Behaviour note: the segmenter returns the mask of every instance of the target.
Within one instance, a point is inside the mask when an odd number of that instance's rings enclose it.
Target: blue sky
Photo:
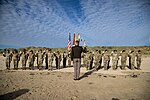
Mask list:
[[[80,33],[83,40],[86,40],[88,46],[143,46],[147,45],[150,46],[150,0],[0,0],[0,48],[5,47],[23,47],[30,46],[53,47],[67,47],[68,34],[70,32],[73,38],[73,33]]]

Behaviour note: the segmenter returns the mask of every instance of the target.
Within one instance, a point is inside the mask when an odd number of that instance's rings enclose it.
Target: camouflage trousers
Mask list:
[[[9,69],[10,69],[10,60],[6,60],[5,64],[6,62],[6,68]]]
[[[39,60],[38,63],[38,67],[42,67],[43,65],[43,60]]]
[[[26,60],[22,60],[22,69],[26,69]]]
[[[113,70],[117,69],[118,61],[119,60],[112,60],[112,66]]]
[[[126,65],[126,60],[121,60],[121,66],[123,70],[125,69]]]
[[[71,66],[71,58],[68,58],[68,66]]]
[[[53,65],[53,60],[49,60],[48,66],[48,70],[53,70],[52,63]]]
[[[137,61],[137,69],[140,69],[141,65],[141,60],[137,60],[136,63]]]
[[[84,57],[83,60],[83,66],[86,66],[86,61]]]
[[[85,63],[86,70],[90,70],[90,64],[91,60],[86,60]]]
[[[60,60],[56,60],[56,69],[60,69],[60,65],[61,61]]]
[[[135,69],[135,61],[133,60],[131,60],[131,68],[132,70]]]
[[[99,60],[97,60],[93,63],[95,64],[95,68],[98,69],[99,69],[100,65],[100,64]]]
[[[18,69],[18,60],[16,59],[13,60],[14,68],[14,69]]]
[[[104,70],[108,70],[109,64],[109,60],[104,60]]]
[[[34,62],[32,61],[27,62],[29,63],[29,67],[30,69],[34,69]]]

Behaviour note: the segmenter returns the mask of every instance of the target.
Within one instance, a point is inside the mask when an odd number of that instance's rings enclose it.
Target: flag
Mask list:
[[[78,39],[80,42],[80,33],[78,33]]]
[[[80,44],[80,33],[78,33],[78,38]]]
[[[69,32],[68,44],[68,50],[72,49],[71,48],[71,34]]]
[[[76,34],[74,32],[73,39],[73,44],[71,45],[75,45],[76,38]]]
[[[84,39],[84,47],[86,47],[86,43]]]

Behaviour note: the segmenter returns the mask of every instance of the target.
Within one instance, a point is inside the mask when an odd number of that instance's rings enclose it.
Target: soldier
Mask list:
[[[119,57],[118,53],[117,55],[117,50],[114,50],[111,55],[112,57],[112,66],[113,70],[116,70],[117,68]]]
[[[56,64],[56,69],[60,69],[61,57],[61,55],[59,51],[58,50],[56,55],[55,53],[55,56],[56,60],[55,58]]]
[[[22,60],[21,58],[22,68],[24,70],[26,70],[26,66],[27,58],[27,54],[25,49],[24,48],[22,53],[21,51],[20,57],[21,55]]]
[[[35,54],[37,67],[38,67],[38,57],[39,49]]]
[[[68,53],[68,66],[71,66],[71,48]]]
[[[95,69],[98,70],[101,66],[102,59],[102,55],[100,50],[98,51],[97,49],[96,52],[94,56],[95,56],[95,60],[94,65],[95,63]]]
[[[91,59],[90,64],[90,69],[89,67],[90,71],[93,67],[94,57],[94,52],[91,52],[90,55],[89,59]]]
[[[104,65],[104,70],[108,70],[110,59],[110,53],[109,55],[108,50],[105,50],[104,55],[103,53]]]
[[[49,52],[48,48],[45,52],[44,50],[44,57],[46,66],[45,69],[48,69],[48,50]]]
[[[66,65],[67,55],[65,51],[63,54],[63,68],[66,68]]]
[[[83,63],[84,68],[86,66],[85,62],[86,64],[86,53],[82,53]]]
[[[33,70],[34,70],[34,64],[35,56],[33,52],[33,50],[30,50],[28,57],[29,68]]]
[[[19,54],[16,48],[13,52],[13,54],[12,58],[14,66],[14,70],[18,70],[18,65],[20,58]]]
[[[137,54],[136,55],[137,59],[136,57],[137,67],[138,68],[136,69],[141,70],[140,66],[141,68],[141,56],[142,58],[141,50],[138,50]]]
[[[39,70],[43,69],[43,66],[44,54],[42,51],[42,49],[40,49],[37,56],[38,56],[38,66]]]
[[[10,65],[12,56],[12,52],[11,54],[9,50],[6,50],[4,54],[3,52],[3,56],[6,57],[5,64],[6,62],[6,69],[9,70],[10,70]]]
[[[128,56],[125,50],[122,50],[121,55],[121,64],[122,70],[125,70],[127,57]]]
[[[93,56],[92,52],[88,52],[86,55],[86,68],[87,70],[91,70],[92,68],[93,60]]]
[[[134,51],[131,51],[128,56],[129,56],[129,66],[131,69],[132,70],[136,69],[135,68],[135,55]]]
[[[54,54],[53,54],[51,49],[50,48],[47,54],[48,56],[48,70],[52,70],[51,71],[53,70],[52,63],[53,65]]]
[[[86,53],[84,58],[85,62],[86,71],[87,70],[89,70],[90,66],[90,61],[89,57],[90,53],[88,50],[87,53]]]

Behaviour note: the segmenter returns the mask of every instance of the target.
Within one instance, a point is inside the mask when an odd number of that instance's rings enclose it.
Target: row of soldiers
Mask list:
[[[68,66],[71,66],[71,51],[67,52],[69,53],[63,52],[63,56],[58,50],[56,53],[54,52],[50,49],[43,50],[41,49],[36,52],[33,52],[33,50],[28,51],[25,49],[19,52],[15,49],[12,53],[8,50],[6,50],[3,54],[3,55],[6,59],[6,68],[9,69],[10,69],[10,64],[12,60],[13,62],[14,68],[15,70],[19,68],[18,67],[19,61],[21,61],[22,69],[26,69],[26,68],[27,61],[30,69],[34,69],[35,66],[34,65],[35,60],[37,60],[37,66],[39,70],[44,69],[53,70],[53,66],[52,65],[55,59],[56,70],[61,68],[60,64],[62,60],[63,64],[63,68],[65,68],[67,59],[68,59]],[[102,62],[103,60],[103,64],[104,70],[108,70],[110,67],[110,57],[112,57],[112,66],[113,70],[116,70],[118,67],[118,60],[121,59],[121,69],[124,70],[126,66],[127,59],[129,56],[129,68],[132,70],[136,68],[137,69],[140,70],[141,64],[141,56],[142,58],[141,50],[139,50],[136,52],[133,50],[129,52],[125,51],[127,50],[123,50],[119,53],[118,54],[117,50],[113,50],[110,54],[107,49],[103,52],[99,51],[101,50],[95,50],[97,51],[93,53],[89,51],[88,51],[82,55],[83,59],[83,66],[85,66],[87,70],[89,70],[93,68],[93,62],[96,69],[97,70],[102,68]],[[44,68],[43,64],[45,60],[46,67]],[[136,60],[137,65],[135,68],[135,59]]]
[[[23,71],[24,69],[25,71],[27,62],[28,60],[29,69],[32,69],[33,70],[35,66],[34,65],[35,60],[37,60],[37,66],[40,71],[42,69],[46,69],[53,70],[53,66],[52,65],[55,58],[56,65],[56,69],[60,69],[61,67],[60,68],[60,64],[62,60],[63,57],[63,65],[64,69],[66,67],[66,63],[67,57],[70,58],[68,62],[68,65],[71,65],[70,51],[68,54],[65,52],[64,52],[62,57],[59,51],[53,53],[51,49],[41,50],[43,49],[41,49],[34,53],[33,50],[30,50],[28,53],[26,49],[21,50],[23,51],[18,52],[18,50],[16,49],[14,50],[13,51],[13,52],[8,51],[10,50],[6,50],[3,54],[3,56],[7,59],[5,60],[6,64],[6,68],[9,70],[10,69],[10,65],[11,61],[13,61],[14,69],[15,70],[19,69],[18,68],[19,61],[21,61]],[[45,67],[46,68],[44,68],[43,64],[44,60],[46,65]]]
[[[139,50],[136,52],[133,50],[132,50],[129,52],[125,51],[127,50],[123,50],[119,53],[118,54],[117,50],[113,50],[110,54],[107,49],[106,51],[105,49],[105,51],[101,53],[101,51],[100,50],[96,50],[96,52],[94,53],[88,51],[88,52],[83,54],[84,59],[83,60],[84,65],[88,71],[89,70],[92,69],[93,63],[94,61],[94,66],[96,70],[101,69],[102,67],[102,62],[103,60],[103,64],[104,70],[108,70],[110,68],[109,64],[110,66],[110,56],[112,59],[112,66],[113,70],[116,70],[118,67],[118,60],[121,59],[121,69],[124,70],[125,70],[127,59],[129,56],[129,65],[128,67],[132,70],[136,69],[140,70],[141,64],[141,56],[142,58],[141,50]],[[137,64],[136,65],[138,66],[135,66],[135,60]]]

